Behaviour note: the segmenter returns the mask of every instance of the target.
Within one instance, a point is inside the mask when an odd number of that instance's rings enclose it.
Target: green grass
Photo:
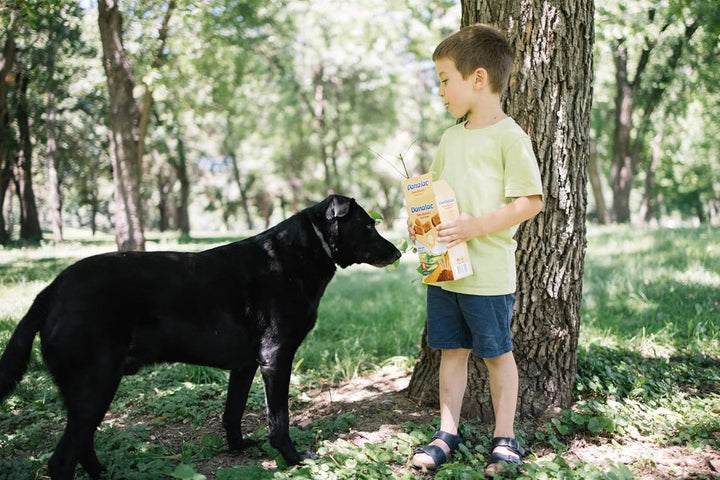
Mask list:
[[[586,261],[575,405],[544,425],[519,424],[517,435],[536,451],[551,452],[528,463],[523,478],[633,479],[633,471],[647,466],[647,457],[628,465],[613,462],[603,465],[568,460],[565,455],[574,441],[621,444],[637,438],[657,447],[680,445],[699,451],[720,448],[720,231],[716,229],[641,230],[624,227],[590,228]],[[200,478],[196,465],[223,452],[222,431],[207,432],[201,426],[222,411],[228,372],[186,365],[163,365],[124,379],[95,444],[111,478]],[[322,301],[317,325],[296,354],[291,391],[291,405],[302,405],[301,392],[373,371],[388,363],[411,365],[419,350],[425,310],[422,285],[416,280],[414,259],[409,257],[393,272],[358,266],[339,271]],[[425,441],[437,425],[402,424],[398,434],[361,449],[340,438],[358,421],[349,412],[333,420],[318,421],[291,433],[301,449],[317,449],[322,459],[291,469],[266,470],[261,462],[277,455],[267,443],[265,427],[252,434],[262,447],[248,454],[251,463],[218,470],[215,478],[225,480],[255,478],[289,479],[414,478],[414,472],[405,465],[413,446]],[[0,479],[40,478],[64,423],[65,414],[54,386],[44,368],[36,341],[29,372],[16,390],[0,407]],[[0,348],[6,344],[10,334],[38,291],[66,266],[81,257],[115,249],[111,238],[88,240],[79,237],[59,246],[0,249]],[[464,443],[459,455],[435,476],[439,479],[484,477],[478,472],[490,445],[486,427],[463,425]],[[217,237],[187,242],[167,235],[151,237],[150,249],[198,250],[234,239]],[[187,424],[191,433],[168,445],[155,439],[154,430]],[[263,416],[263,390],[257,378],[249,400],[249,410]],[[80,467],[78,478],[87,478]]]
[[[720,356],[720,231],[716,228],[645,230],[616,227],[590,229],[584,280],[581,337],[581,344],[600,344],[625,348],[651,355],[669,355],[698,353]]]

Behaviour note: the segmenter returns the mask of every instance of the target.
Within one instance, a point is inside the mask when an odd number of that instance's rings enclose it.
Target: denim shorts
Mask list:
[[[481,358],[493,358],[513,350],[510,328],[515,298],[514,294],[487,296],[461,294],[444,290],[436,286],[427,286],[427,338],[429,347],[437,349],[471,349],[474,354]]]

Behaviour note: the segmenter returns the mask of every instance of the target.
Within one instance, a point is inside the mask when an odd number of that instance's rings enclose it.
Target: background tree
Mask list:
[[[98,0],[99,11],[98,22],[103,46],[103,65],[107,76],[109,99],[109,121],[112,134],[111,136],[113,171],[115,190],[115,228],[118,247],[120,251],[145,250],[142,220],[142,208],[140,188],[142,173],[142,164],[138,154],[139,126],[139,112],[133,93],[135,85],[134,72],[125,52],[123,39],[122,16],[117,0]]]
[[[477,22],[494,24],[507,31],[515,54],[515,66],[503,107],[530,135],[540,165],[544,186],[544,209],[536,218],[521,225],[516,236],[518,243],[517,260],[518,268],[517,301],[514,313],[513,331],[520,381],[518,412],[524,418],[540,415],[553,407],[569,407],[575,382],[585,244],[586,170],[589,154],[589,136],[594,34],[592,1],[558,3],[545,0],[535,0],[530,6],[498,1],[486,2],[463,0],[462,26]],[[429,350],[423,338],[423,347],[409,387],[410,396],[425,402],[437,403],[437,375],[440,353]],[[486,369],[480,359],[472,357],[469,369],[468,387],[464,403],[465,413],[491,419],[493,414]]]
[[[612,194],[611,218],[620,224],[631,221],[631,212],[635,209],[642,221],[656,220],[657,198],[655,183],[665,180],[656,174],[664,155],[660,140],[666,127],[664,116],[682,117],[686,115],[685,105],[676,101],[679,85],[689,86],[686,77],[695,77],[695,88],[689,90],[693,98],[702,98],[696,93],[699,86],[697,70],[715,71],[711,63],[704,63],[711,52],[717,52],[717,36],[719,32],[720,10],[716,2],[704,0],[675,0],[663,3],[641,0],[630,2],[607,2],[598,8],[598,63],[606,71],[599,71],[596,109],[600,112],[593,123],[603,170],[609,173],[609,184]],[[595,182],[593,190],[601,220],[603,200],[599,182]],[[640,208],[631,206],[631,192],[638,187],[642,190]],[[641,184],[635,180],[639,172],[645,177]],[[602,158],[609,158],[609,163],[602,162]]]
[[[9,238],[4,217],[4,206],[6,193],[12,179],[12,170],[10,160],[9,146],[12,139],[12,133],[10,129],[10,118],[8,102],[8,94],[15,77],[12,72],[17,48],[15,40],[15,31],[19,14],[19,9],[13,9],[6,12],[2,12],[7,20],[5,37],[3,41],[2,57],[0,61],[0,244],[5,244]]]

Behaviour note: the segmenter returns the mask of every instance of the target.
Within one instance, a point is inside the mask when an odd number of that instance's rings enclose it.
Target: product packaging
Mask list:
[[[444,244],[437,241],[438,233],[436,228],[440,223],[458,219],[459,213],[454,192],[450,186],[443,180],[433,181],[430,173],[406,179],[403,183],[403,187],[408,214],[416,235],[415,242],[420,262],[419,272],[423,275],[423,283],[432,283],[455,280],[469,276],[473,273],[466,243],[462,243],[449,249]]]

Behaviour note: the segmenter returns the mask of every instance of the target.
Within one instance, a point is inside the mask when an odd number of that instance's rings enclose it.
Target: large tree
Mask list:
[[[553,408],[570,406],[575,380],[585,246],[586,174],[589,157],[589,128],[592,88],[594,27],[593,22],[593,0],[537,0],[521,3],[516,2],[463,0],[462,26],[478,22],[495,24],[507,33],[515,52],[515,68],[504,103],[505,110],[530,134],[541,170],[544,186],[544,209],[538,216],[522,225],[516,235],[518,273],[517,296],[513,325],[514,343],[520,378],[518,413],[523,418],[538,416]],[[472,357],[463,413],[490,420],[493,415],[486,370],[482,360]],[[423,348],[409,387],[410,396],[426,403],[437,404],[437,377],[439,353],[428,348],[423,337]]]
[[[142,221],[142,207],[140,191],[140,185],[142,174],[142,164],[139,154],[139,125],[140,115],[133,93],[135,84],[133,68],[125,53],[122,34],[122,17],[117,0],[98,0],[99,13],[98,20],[103,52],[103,64],[107,77],[110,108],[109,117],[111,133],[111,153],[115,190],[115,215],[114,219],[118,249],[122,251],[133,250],[144,250],[144,237]]]

